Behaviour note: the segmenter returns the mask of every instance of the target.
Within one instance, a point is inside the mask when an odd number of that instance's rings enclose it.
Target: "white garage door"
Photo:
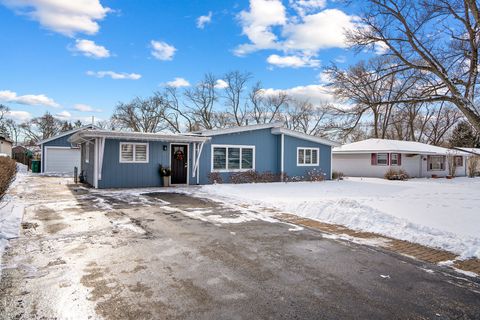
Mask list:
[[[45,147],[45,162],[44,171],[47,173],[73,173],[75,166],[80,169],[80,149],[62,148],[53,148]]]

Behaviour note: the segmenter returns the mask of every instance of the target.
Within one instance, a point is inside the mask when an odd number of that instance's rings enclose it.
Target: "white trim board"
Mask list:
[[[303,140],[305,140],[335,147],[340,145],[339,143],[326,139],[319,137],[296,131],[284,128],[272,128],[271,133],[275,135],[282,134]]]
[[[211,136],[228,134],[244,132],[251,131],[266,129],[273,128],[278,128],[282,126],[282,123],[277,122],[275,123],[262,124],[248,125],[239,127],[235,127],[223,129],[219,129],[209,130],[194,132],[194,134],[202,136]]]
[[[144,143],[138,143],[132,142],[120,141],[119,144],[119,163],[123,163],[142,164],[148,164],[149,162],[149,144],[148,142]],[[130,161],[122,160],[122,145],[129,145],[129,144],[133,145],[132,156],[132,161]],[[137,145],[145,145],[146,147],[146,160],[144,161],[137,161],[135,160],[136,148]],[[96,138],[99,139],[105,139],[103,138]]]
[[[57,135],[37,142],[37,145],[41,145],[46,143],[71,134],[73,134],[79,131],[84,130],[91,128],[96,128],[96,126],[95,126],[91,124],[88,125],[63,132]]]
[[[297,147],[296,150],[296,162],[297,166],[302,167],[307,166],[311,167],[312,166],[319,166],[320,162],[320,152],[319,148],[313,147]],[[303,149],[304,151],[304,161],[305,163],[305,150],[307,150],[313,151],[313,150],[317,151],[317,162],[315,163],[309,163],[311,164],[302,163],[304,164],[299,163],[299,159],[298,154],[300,149]],[[312,155],[311,153],[311,157],[312,159]]]

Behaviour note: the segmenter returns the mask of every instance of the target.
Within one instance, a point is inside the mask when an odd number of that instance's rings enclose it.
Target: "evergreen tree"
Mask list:
[[[453,131],[449,141],[451,147],[478,147],[480,142],[480,138],[478,133],[474,131],[471,125],[467,121],[462,121],[457,125]]]

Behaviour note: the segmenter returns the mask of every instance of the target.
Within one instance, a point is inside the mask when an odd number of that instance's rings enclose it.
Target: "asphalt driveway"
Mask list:
[[[375,248],[326,238],[318,231],[300,228],[266,218],[256,212],[175,193],[160,193],[156,190],[135,191],[130,194],[116,191],[96,191],[68,184],[69,179],[52,177],[29,177],[14,190],[27,205],[20,237],[12,241],[3,258],[4,267],[0,285],[0,318],[7,319],[480,319],[480,283],[436,266],[423,263]]]

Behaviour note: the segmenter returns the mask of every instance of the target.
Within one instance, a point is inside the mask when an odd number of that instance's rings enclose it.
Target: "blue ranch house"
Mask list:
[[[324,173],[327,179],[331,178],[332,147],[339,145],[328,140],[284,128],[281,124],[273,123],[214,130],[209,130],[185,134],[166,134],[111,131],[87,129],[76,132],[68,139],[72,143],[80,145],[81,154],[80,169],[87,183],[96,188],[122,188],[162,186],[162,179],[159,173],[160,166],[171,169],[170,184],[175,185],[212,184],[212,175],[220,177],[223,182],[229,182],[231,175],[241,172],[255,171],[260,173],[267,172],[281,176],[302,176],[314,169]]]

